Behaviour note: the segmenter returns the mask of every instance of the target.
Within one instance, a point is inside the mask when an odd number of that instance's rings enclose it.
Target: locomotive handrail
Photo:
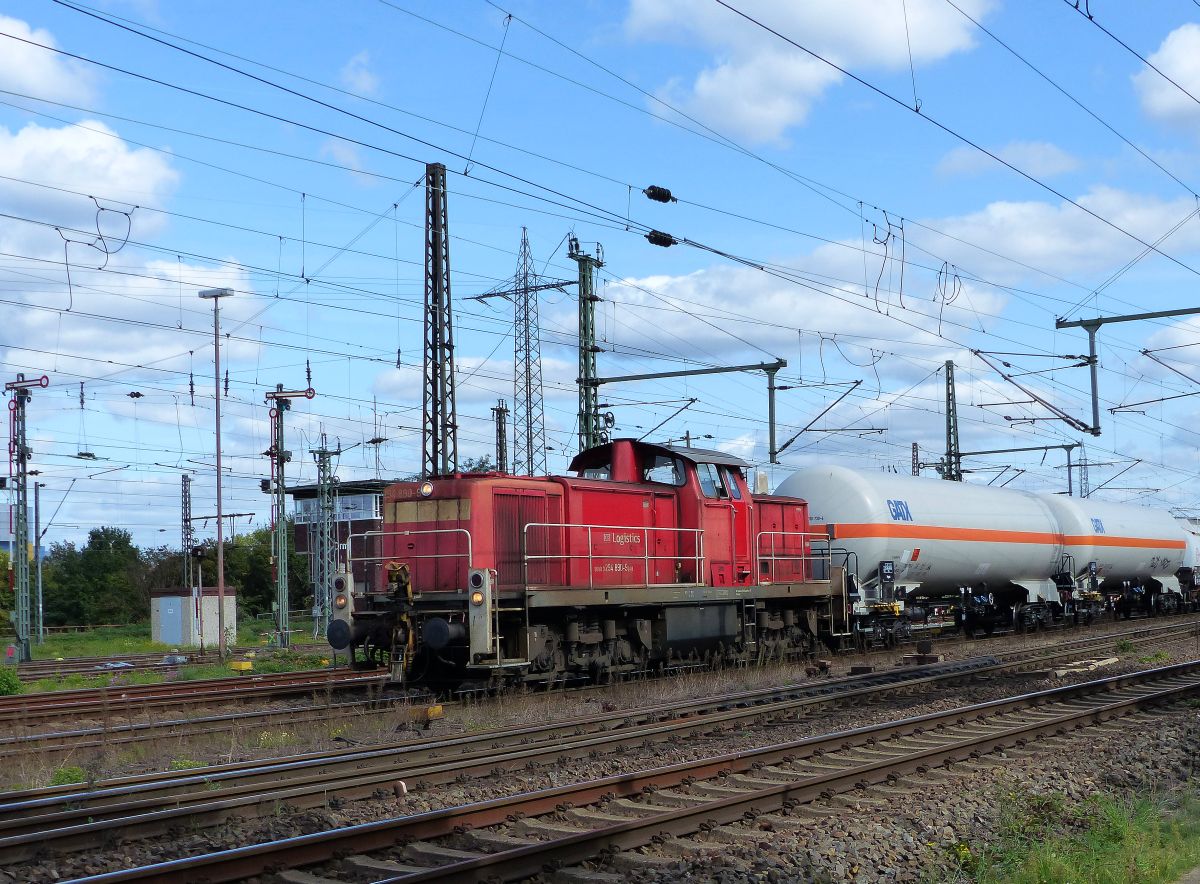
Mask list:
[[[784,555],[776,555],[776,545],[773,539],[770,545],[770,555],[766,554],[763,549],[763,537],[777,538],[818,538],[825,541],[828,537],[822,532],[805,532],[761,531],[756,536],[755,546],[757,559],[760,565],[760,582],[761,580],[761,563],[765,561],[771,563],[767,582],[775,582],[775,563],[781,561],[812,561],[825,560],[827,574],[832,562],[831,552],[827,548],[824,554],[812,551],[812,547],[806,544],[802,553],[798,554],[788,552]]]
[[[676,561],[691,560],[695,567],[695,581],[689,585],[705,585],[704,572],[703,529],[672,527],[579,524],[571,523],[527,523],[523,530],[522,553],[526,584],[530,585],[529,564],[536,561],[586,559],[588,563],[588,588],[594,588],[594,561],[597,557],[604,559],[623,559],[643,562],[643,575],[646,586],[682,585],[675,581],[654,584],[650,580],[650,562],[661,560]],[[564,552],[544,554],[529,554],[529,532],[531,528],[582,529],[587,531],[587,555]],[[641,537],[642,554],[601,553],[598,557],[594,551],[594,531],[644,532]],[[669,532],[692,535],[695,541],[696,549],[694,555],[650,555],[649,532]]]

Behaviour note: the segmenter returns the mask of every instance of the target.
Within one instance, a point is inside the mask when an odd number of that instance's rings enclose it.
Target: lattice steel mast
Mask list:
[[[426,208],[423,426],[422,431],[423,453],[421,477],[451,474],[457,470],[457,452],[454,354],[446,189],[446,168],[442,163],[427,165],[426,182]]]
[[[318,636],[326,634],[332,607],[334,577],[338,569],[338,542],[335,518],[338,479],[332,474],[332,459],[342,453],[340,446],[334,450],[327,447],[327,436],[323,432],[320,448],[311,451],[317,464],[318,520],[312,559],[315,605],[320,609],[315,617],[314,634]]]
[[[195,543],[195,532],[192,524],[191,505],[191,489],[192,477],[186,473],[181,476],[181,545],[183,562],[182,567],[182,585],[190,594],[193,584],[193,567],[192,560]]]
[[[32,396],[31,389],[48,387],[47,376],[27,381],[24,374],[18,374],[16,380],[5,385],[5,390],[13,394],[10,410],[9,472],[16,501],[10,508],[10,529],[12,537],[12,561],[15,599],[14,623],[19,663],[31,661],[31,615],[28,504],[28,463],[32,453],[27,443],[26,424],[26,407]]]
[[[946,384],[946,451],[942,474],[942,479],[961,482],[962,478],[961,464],[962,460],[959,437],[954,370],[955,366],[952,360],[947,360],[945,364]]]
[[[578,288],[579,339],[578,348],[579,361],[578,390],[579,403],[578,416],[578,438],[580,451],[601,444],[603,439],[599,405],[596,359],[596,353],[600,351],[595,342],[595,305],[600,299],[595,293],[595,270],[603,265],[603,251],[598,243],[594,255],[583,251],[577,238],[572,235],[569,239],[568,256],[577,262],[579,271]]]
[[[272,421],[271,446],[266,453],[271,459],[272,479],[264,481],[264,490],[272,494],[271,521],[273,531],[272,548],[273,573],[276,590],[275,611],[276,643],[278,647],[289,647],[289,625],[288,523],[286,516],[286,495],[285,466],[293,456],[284,443],[284,415],[290,409],[292,398],[312,399],[316,392],[310,387],[302,391],[284,391],[282,384],[277,384],[275,390],[265,394],[266,401],[275,403],[270,410]]]
[[[526,228],[522,228],[521,246],[513,288],[514,312],[514,459],[513,467],[515,474],[542,475],[547,472],[542,372],[540,354],[540,325],[537,282]]]
[[[500,472],[505,473],[509,472],[508,463],[507,422],[510,412],[505,400],[500,399],[497,405],[491,409],[495,426],[495,445],[496,469]]]

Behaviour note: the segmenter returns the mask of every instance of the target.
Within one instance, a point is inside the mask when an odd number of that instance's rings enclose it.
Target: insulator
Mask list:
[[[670,234],[657,230],[653,230],[644,237],[653,245],[664,247],[669,247],[679,242]]]
[[[677,202],[677,200],[668,188],[655,185],[651,185],[643,190],[644,195],[653,201],[657,201],[662,203]]]

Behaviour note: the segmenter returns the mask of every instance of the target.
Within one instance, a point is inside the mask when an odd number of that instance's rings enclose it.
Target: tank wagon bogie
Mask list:
[[[385,492],[380,554],[371,565],[372,578],[352,596],[352,606],[330,630],[330,642],[410,680],[492,683],[586,677],[595,680],[651,668],[706,662],[732,663],[809,654],[820,638],[848,632],[846,600],[839,570],[814,557],[805,502],[794,498],[751,494],[739,459],[720,453],[618,440],[581,453],[571,465],[575,477],[524,478],[496,473],[454,476],[392,485]]]

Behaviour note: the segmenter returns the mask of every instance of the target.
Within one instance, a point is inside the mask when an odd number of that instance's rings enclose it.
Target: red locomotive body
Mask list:
[[[392,485],[385,491],[381,557],[374,561],[374,585],[355,588],[353,623],[339,633],[344,642],[411,678],[439,674],[480,679],[543,679],[586,674],[594,678],[683,660],[760,658],[809,651],[818,635],[844,626],[845,599],[832,595],[829,562],[812,556],[806,502],[795,498],[751,495],[740,460],[723,453],[618,440],[580,453],[570,466],[576,477],[524,478],[495,473],[456,476]]]

